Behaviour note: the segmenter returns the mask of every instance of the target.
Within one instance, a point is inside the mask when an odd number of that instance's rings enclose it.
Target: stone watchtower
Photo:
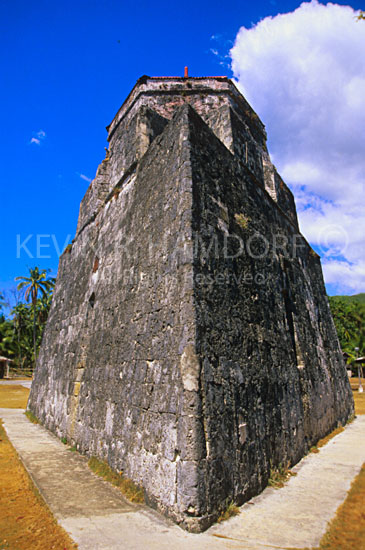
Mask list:
[[[201,531],[212,523],[229,500],[240,504],[261,491],[267,483],[271,467],[283,463],[295,464],[311,445],[353,414],[353,401],[325,291],[319,258],[299,232],[293,196],[272,165],[267,151],[265,127],[232,82],[225,77],[141,77],[108,127],[109,150],[82,202],[75,240],[61,257],[54,296],[36,370],[28,406],[46,427],[75,444],[82,453],[97,456],[144,487],[147,502],[190,531]]]

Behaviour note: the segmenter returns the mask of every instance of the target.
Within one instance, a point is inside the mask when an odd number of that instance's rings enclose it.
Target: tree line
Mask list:
[[[29,269],[29,275],[15,278],[17,282],[15,304],[11,309],[9,314],[5,316],[5,308],[9,306],[5,299],[4,293],[0,291],[0,355],[13,360],[15,366],[25,371],[33,370],[36,360],[44,329],[50,308],[55,281],[53,277],[48,277],[48,271],[35,267]]]
[[[329,297],[329,302],[332,314],[338,335],[342,351],[346,353],[348,363],[352,364],[356,358],[365,356],[365,311],[364,294],[352,297],[344,296],[337,296]]]

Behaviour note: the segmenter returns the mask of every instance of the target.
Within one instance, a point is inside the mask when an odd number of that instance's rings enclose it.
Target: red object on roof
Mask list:
[[[152,80],[162,80],[162,79],[167,80],[171,80],[182,79],[186,77],[172,76],[158,76],[149,77],[151,76],[146,76],[147,79]],[[193,77],[189,77],[187,78],[197,80],[212,79],[226,79],[229,77],[225,76],[221,76],[223,75],[219,76],[211,76]]]

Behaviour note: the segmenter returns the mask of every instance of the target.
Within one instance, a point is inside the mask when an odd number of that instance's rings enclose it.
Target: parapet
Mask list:
[[[264,188],[293,224],[298,229],[297,215],[293,197],[289,189],[278,175],[270,159],[266,144],[267,137],[264,125],[233,82],[225,76],[199,77],[150,77],[145,75],[140,77],[112,121],[107,127],[109,146],[107,157],[90,187],[81,205],[78,227],[78,232],[95,213],[99,206],[101,198],[106,196],[125,179],[125,174],[131,172],[147,150],[152,142],[163,130],[178,108],[184,104],[189,103],[232,154],[239,159],[259,185]]]

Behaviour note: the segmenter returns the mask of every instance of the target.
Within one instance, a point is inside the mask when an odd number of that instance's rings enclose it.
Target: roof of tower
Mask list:
[[[111,122],[106,128],[109,133],[108,140],[110,140],[116,128],[122,120],[141,96],[146,95],[150,96],[154,95],[177,94],[204,94],[227,95],[234,99],[236,103],[240,104],[244,111],[249,111],[255,116],[257,125],[264,131],[264,126],[248,103],[237,88],[233,81],[226,76],[201,76],[197,77],[187,76],[153,76],[143,75],[137,81]],[[187,67],[184,74],[187,75]]]
[[[204,80],[215,79],[228,80],[228,76],[206,76],[194,77],[190,76],[186,77],[176,76],[166,76],[150,77],[146,75],[143,76],[139,78],[147,78],[151,80],[184,80],[188,79],[193,80]]]

